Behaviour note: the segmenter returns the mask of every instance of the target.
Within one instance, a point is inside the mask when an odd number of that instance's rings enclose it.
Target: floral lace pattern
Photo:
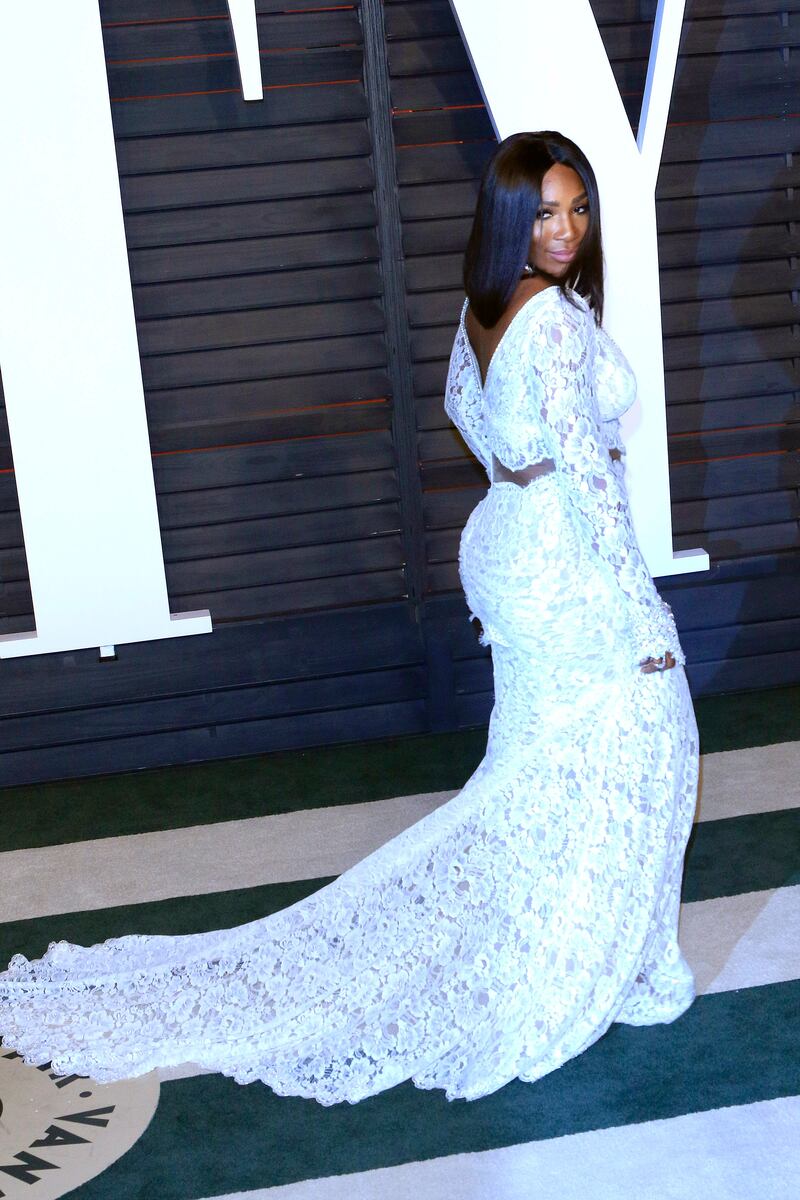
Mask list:
[[[358,1100],[410,1077],[422,1088],[444,1088],[449,1098],[485,1096],[513,1078],[535,1080],[592,1044],[614,1020],[638,1024],[673,1020],[692,1002],[692,978],[676,943],[681,862],[693,815],[697,770],[696,729],[683,669],[643,676],[636,659],[675,635],[670,622],[650,616],[658,598],[632,539],[619,472],[609,467],[591,383],[598,343],[589,314],[550,296],[518,317],[492,368],[491,391],[482,396],[461,325],[454,349],[447,391],[448,410],[484,463],[499,450],[527,460],[534,453],[553,458],[558,466],[524,489],[513,482],[495,483],[470,517],[461,542],[460,566],[467,597],[492,644],[496,695],[485,759],[457,796],[318,892],[281,912],[234,929],[187,936],[127,936],[88,948],[57,942],[35,963],[18,955],[0,978],[0,1026],[5,1043],[33,1062],[110,1081],[185,1061],[327,1104]]]
[[[634,377],[618,346],[597,326],[586,302],[574,292],[568,301],[555,286],[534,295],[515,315],[493,355],[483,390],[464,324],[465,305],[451,358],[445,408],[465,439],[487,468],[492,455],[512,471],[548,460],[554,461],[563,504],[579,515],[585,540],[616,578],[627,611],[636,663],[671,652],[680,664],[685,663],[671,611],[658,594],[637,545],[630,518],[622,471],[613,465],[608,453],[612,438],[618,440],[617,418],[634,401]],[[611,424],[611,436],[603,421]]]

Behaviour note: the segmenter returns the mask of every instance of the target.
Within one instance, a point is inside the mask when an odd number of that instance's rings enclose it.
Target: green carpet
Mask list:
[[[771,813],[761,813],[697,824],[693,829],[687,849],[682,897],[685,902],[791,885],[800,883],[800,807]]]

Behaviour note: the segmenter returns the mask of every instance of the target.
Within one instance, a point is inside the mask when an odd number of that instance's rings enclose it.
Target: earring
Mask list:
[[[526,263],[523,268],[522,277],[533,277],[536,273],[536,268],[532,265],[530,263]]]

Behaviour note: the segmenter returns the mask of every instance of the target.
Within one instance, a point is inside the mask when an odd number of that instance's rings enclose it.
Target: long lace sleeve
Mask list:
[[[456,335],[450,359],[446,385],[444,407],[449,418],[455,425],[469,448],[489,474],[491,454],[487,446],[482,409],[482,398],[478,387],[467,341],[461,324]]]
[[[618,418],[613,418],[608,420],[601,420],[599,427],[600,439],[601,443],[612,457],[613,462],[620,463],[624,453],[624,445],[622,439],[620,422]]]
[[[670,609],[660,598],[634,537],[621,471],[611,465],[607,442],[596,407],[592,402],[593,330],[585,313],[569,312],[565,304],[558,312],[532,324],[521,350],[530,403],[538,406],[544,440],[562,480],[566,496],[582,516],[592,547],[611,568],[629,603],[630,618],[640,662],[650,656],[658,658],[669,650],[681,664],[685,662]]]

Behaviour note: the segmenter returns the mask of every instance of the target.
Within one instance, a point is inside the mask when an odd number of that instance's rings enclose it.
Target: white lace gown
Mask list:
[[[608,457],[615,419],[634,397],[630,369],[578,296],[572,304],[553,287],[532,298],[515,316],[491,362],[484,388],[461,320],[447,382],[446,409],[487,469],[493,456],[512,470],[549,459],[556,468],[528,486],[495,482],[469,519],[461,541],[460,567],[467,598],[492,647],[496,694],[485,759],[455,798],[316,893],[282,912],[231,930],[188,936],[126,936],[88,949],[60,942],[34,963],[18,955],[0,979],[0,1028],[6,1044],[36,1064],[51,1060],[55,1070],[112,1081],[185,1061],[327,1104],[358,1100],[407,1079],[467,1099],[485,1096],[515,1077],[533,1081],[585,1049],[615,1021],[642,1024],[674,1020],[693,1000],[692,977],[675,941],[682,858],[693,815],[697,772],[696,729],[683,669],[644,675],[638,663],[669,648],[682,661],[672,618],[658,596],[632,535],[621,474]]]

